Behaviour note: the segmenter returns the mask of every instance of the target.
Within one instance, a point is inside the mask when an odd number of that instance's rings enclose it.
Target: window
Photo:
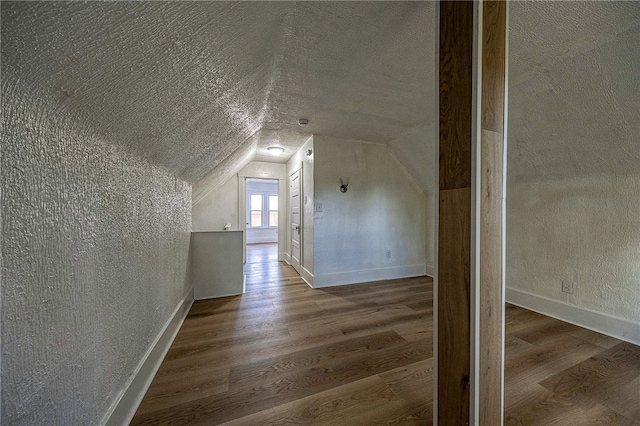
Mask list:
[[[262,222],[263,196],[260,194],[251,194],[250,201],[251,207],[250,205],[251,210],[250,215],[251,213],[251,227],[262,227]]]
[[[278,196],[276,195],[252,193],[249,199],[249,211],[250,219],[249,223],[251,228],[264,227],[278,227]]]
[[[274,227],[278,226],[278,195],[268,195],[269,215],[269,226]]]

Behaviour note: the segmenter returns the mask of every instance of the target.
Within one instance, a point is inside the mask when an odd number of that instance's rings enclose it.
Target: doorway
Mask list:
[[[275,244],[277,250],[279,226],[279,211],[278,207],[279,203],[278,184],[278,180],[268,179],[246,178],[245,184],[246,232],[245,236],[247,245],[258,244]]]
[[[251,178],[246,177],[244,181],[245,192],[244,197],[245,205],[244,209],[245,219],[245,265],[244,269],[247,289],[263,286],[265,282],[272,282],[279,274],[278,249],[280,226],[281,221],[279,207],[280,202],[279,195],[279,181],[275,179]]]
[[[238,211],[239,229],[243,231],[243,264],[247,260],[246,256],[247,236],[248,232],[254,234],[249,241],[253,244],[261,241],[268,242],[270,237],[277,236],[278,261],[286,260],[285,252],[287,247],[288,229],[285,225],[287,220],[286,200],[287,184],[286,165],[277,163],[251,163],[238,174]],[[269,190],[270,194],[277,196],[277,209],[274,211],[267,198],[265,207],[263,198],[261,210],[261,219],[267,220],[267,228],[256,233],[251,230],[251,215],[251,201],[247,194],[247,183],[252,187],[254,181],[257,184],[269,182],[271,186]],[[268,220],[271,215],[271,225],[275,225],[274,218],[279,226],[269,226]],[[276,188],[273,187],[273,182],[276,182]],[[272,198],[272,204],[276,199]],[[260,232],[268,235],[260,235]]]

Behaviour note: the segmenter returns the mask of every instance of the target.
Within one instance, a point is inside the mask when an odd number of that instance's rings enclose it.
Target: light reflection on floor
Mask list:
[[[282,277],[283,268],[291,268],[284,262],[278,262],[278,247],[277,243],[267,243],[263,244],[247,244],[246,249],[246,263],[244,267],[244,271],[246,278],[246,294],[253,294],[262,292],[262,294],[272,296],[279,291],[280,284],[278,282]]]

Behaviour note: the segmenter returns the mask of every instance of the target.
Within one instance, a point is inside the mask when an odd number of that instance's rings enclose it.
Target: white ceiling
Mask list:
[[[435,80],[434,73],[435,2],[116,2],[22,3],[2,2],[2,80],[32,85],[99,131],[105,139],[153,162],[192,183],[201,179],[213,186],[252,160],[282,162],[313,133],[336,137],[388,143],[425,191],[433,182]],[[561,178],[576,174],[640,172],[638,143],[640,100],[640,2],[511,2],[509,172],[514,180]],[[277,142],[288,151],[281,157],[270,156],[265,148]],[[304,129],[296,123],[301,116],[311,121]]]

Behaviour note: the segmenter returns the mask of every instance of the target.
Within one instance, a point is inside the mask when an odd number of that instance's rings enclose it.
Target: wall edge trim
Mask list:
[[[147,352],[143,357],[121,395],[112,405],[107,413],[103,418],[102,425],[128,425],[131,421],[143,398],[185,319],[194,301],[194,289],[192,288],[178,305]]]
[[[311,288],[315,288],[314,285],[314,274],[312,273],[307,269],[303,266],[302,265],[302,270],[301,277]]]
[[[523,291],[511,288],[507,288],[505,294],[506,298],[506,302],[518,306],[603,334],[640,346],[640,323],[636,323],[628,320],[603,313],[582,308],[559,301]]]
[[[194,301],[206,300],[222,298],[229,297],[240,296],[245,293],[244,289],[246,288],[246,276],[243,275],[243,292],[239,293],[224,293],[217,295],[204,297],[194,298]]]
[[[425,274],[430,277],[434,278],[435,276],[435,267],[432,265],[426,265],[425,268]]]
[[[390,279],[406,278],[426,275],[426,268],[425,264],[419,264],[415,265],[407,265],[384,268],[378,268],[374,269],[350,271],[322,274],[315,274],[313,288],[319,288],[360,283],[378,281]]]

